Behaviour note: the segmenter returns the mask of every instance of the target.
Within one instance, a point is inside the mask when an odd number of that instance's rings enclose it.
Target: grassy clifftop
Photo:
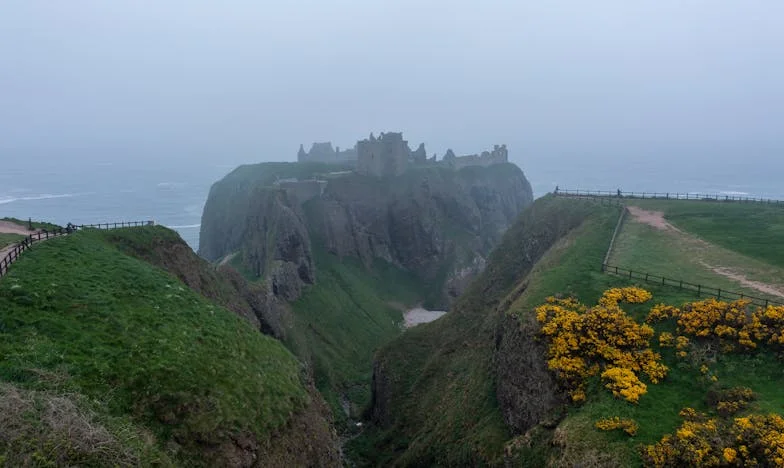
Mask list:
[[[106,240],[106,232],[87,231],[41,243],[23,256],[0,282],[0,374],[4,395],[22,395],[18,399],[31,402],[65,398],[82,419],[97,421],[118,450],[110,458],[100,446],[79,446],[66,420],[28,421],[29,413],[21,412],[18,419],[0,418],[4,424],[34,425],[18,432],[19,437],[0,437],[0,452],[8,463],[48,462],[91,465],[149,463],[240,463],[249,452],[267,442],[312,402],[303,382],[300,363],[278,342],[257,332],[247,321],[205,299],[162,270],[124,254]],[[62,451],[62,444],[71,445],[74,450]],[[139,227],[130,236],[142,235]]]

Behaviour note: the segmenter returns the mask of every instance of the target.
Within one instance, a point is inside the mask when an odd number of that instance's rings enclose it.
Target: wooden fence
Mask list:
[[[674,200],[687,200],[731,202],[759,203],[784,206],[784,200],[740,196],[736,195],[720,194],[681,193],[673,192],[628,192],[622,191],[584,190],[558,189],[553,193],[557,196],[564,196],[586,198],[604,198],[627,199],[651,199]]]
[[[8,271],[11,264],[18,260],[23,252],[32,248],[34,243],[70,234],[80,229],[109,229],[131,227],[149,226],[154,225],[154,221],[133,221],[131,222],[105,223],[98,224],[76,225],[69,224],[66,228],[59,228],[52,230],[42,230],[27,236],[20,242],[14,245],[12,249],[0,261],[0,277],[4,276]]]
[[[783,302],[752,296],[744,293],[740,293],[688,282],[682,280],[669,278],[644,272],[640,272],[604,263],[601,270],[606,273],[613,274],[633,280],[638,280],[650,283],[676,287],[680,289],[689,290],[696,292],[697,296],[705,295],[715,297],[720,300],[724,299],[729,301],[741,299],[750,301],[753,304],[764,307],[769,305],[778,306],[784,306]]]

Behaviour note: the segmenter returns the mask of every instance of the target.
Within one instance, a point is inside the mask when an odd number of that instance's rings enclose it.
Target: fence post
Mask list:
[[[720,301],[721,297],[721,289],[718,289],[717,292],[718,292],[717,297]]]
[[[697,286],[697,296],[699,297],[701,293],[701,286],[699,283]]]

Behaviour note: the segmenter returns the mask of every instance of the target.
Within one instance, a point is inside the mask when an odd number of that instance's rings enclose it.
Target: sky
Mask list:
[[[307,0],[267,1],[129,0],[0,0],[0,159],[35,151],[56,157],[102,155],[150,160],[160,159],[240,162],[294,159],[300,143],[328,140],[345,148],[371,132],[402,131],[413,147],[424,141],[431,155],[452,148],[459,154],[478,152],[496,143],[507,143],[513,161],[592,157],[628,158],[630,153],[647,157],[670,152],[696,154],[708,148],[759,148],[763,159],[776,157],[784,127],[784,2],[773,0],[560,0],[535,1]]]

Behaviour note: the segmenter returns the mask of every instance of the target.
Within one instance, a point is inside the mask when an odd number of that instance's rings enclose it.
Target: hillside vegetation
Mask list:
[[[495,335],[502,318],[496,308],[514,288],[518,280],[525,277],[543,255],[561,239],[592,217],[591,232],[597,231],[604,241],[592,257],[583,257],[577,260],[597,271],[617,219],[618,209],[603,207],[591,202],[576,202],[546,196],[528,208],[505,234],[501,243],[491,256],[487,268],[444,318],[432,323],[416,327],[384,347],[378,354],[374,378],[374,396],[373,419],[378,427],[355,441],[351,449],[368,464],[391,464],[425,466],[437,464],[450,466],[501,463],[504,443],[511,437],[496,398],[494,358]]]
[[[632,466],[657,463],[692,464],[697,460],[746,460],[766,449],[731,442],[732,437],[753,438],[752,432],[741,436],[731,428],[733,417],[747,418],[755,431],[776,430],[777,420],[753,415],[781,412],[784,405],[779,389],[784,383],[778,352],[765,342],[772,335],[762,335],[753,351],[725,351],[729,335],[693,336],[675,317],[644,324],[654,304],[691,305],[679,310],[715,310],[695,303],[701,300],[694,293],[669,286],[641,284],[654,298],[644,303],[619,305],[631,322],[651,327],[648,352],[658,354],[667,371],[664,378],[639,377],[646,387],[634,404],[606,389],[611,375],[587,374],[584,401],[572,402],[566,383],[548,366],[548,344],[533,311],[550,296],[573,297],[585,304],[595,304],[608,290],[633,286],[627,279],[602,273],[599,269],[617,220],[619,210],[601,206],[594,201],[545,197],[531,206],[506,235],[481,276],[445,318],[410,331],[383,348],[377,357],[374,387],[373,427],[349,447],[369,465],[421,465],[606,466]],[[761,206],[673,202],[653,202],[644,209],[661,211],[685,234],[699,236],[704,250],[721,253],[727,268],[761,267],[761,258],[747,246],[718,246],[707,241],[734,222],[732,233],[739,239],[751,238],[761,254],[763,245],[776,246],[778,215]],[[677,241],[662,242],[634,239],[635,220],[631,219],[615,247],[631,263],[622,266],[644,271],[645,262],[659,262],[667,276],[691,275],[694,271],[683,267],[693,261]],[[708,322],[721,333],[735,333],[752,324]],[[678,439],[684,428],[695,431],[697,439]],[[774,254],[765,268],[778,268]],[[687,221],[691,211],[699,213],[698,221]],[[758,223],[741,223],[741,218],[756,219]],[[711,216],[726,207],[730,214]],[[710,447],[704,454],[694,447]],[[720,433],[709,435],[712,426]]]
[[[315,249],[315,261],[319,277],[316,284],[305,289],[301,298],[292,303],[292,324],[284,341],[301,359],[312,365],[317,387],[325,397],[339,422],[343,422],[346,417],[358,418],[370,403],[370,388],[373,356],[378,347],[402,333],[403,311],[407,305],[413,305],[423,297],[424,289],[414,276],[381,260],[377,260],[369,270],[356,259],[348,257],[341,260],[320,248]]]
[[[314,164],[263,164],[241,167],[213,185],[203,216],[200,254],[207,259],[235,268],[253,288],[281,306],[279,337],[307,366],[340,423],[358,418],[369,405],[373,355],[380,347],[402,333],[403,312],[414,305],[441,309],[458,296],[485,264],[487,255],[517,215],[532,199],[530,185],[521,170],[512,164],[454,170],[446,167],[414,167],[399,176],[380,178],[353,173],[328,174],[344,168]],[[307,179],[315,174],[330,180],[320,195],[301,200],[297,191],[288,191],[272,184],[276,179],[291,178]],[[342,423],[341,429],[353,427]]]
[[[5,413],[0,421],[4,426],[0,440],[0,458],[11,464],[127,465],[138,464],[247,464],[257,457],[275,453],[269,445],[292,421],[292,416],[305,411],[311,402],[299,362],[278,341],[262,335],[248,322],[203,297],[163,270],[122,253],[106,240],[107,232],[81,231],[73,235],[43,242],[24,255],[0,282],[0,378],[5,401],[21,402],[17,413]],[[111,232],[112,237],[128,235],[127,243],[161,228],[136,228]],[[95,425],[95,444],[80,432]],[[58,410],[53,413],[39,402],[56,402]]]

